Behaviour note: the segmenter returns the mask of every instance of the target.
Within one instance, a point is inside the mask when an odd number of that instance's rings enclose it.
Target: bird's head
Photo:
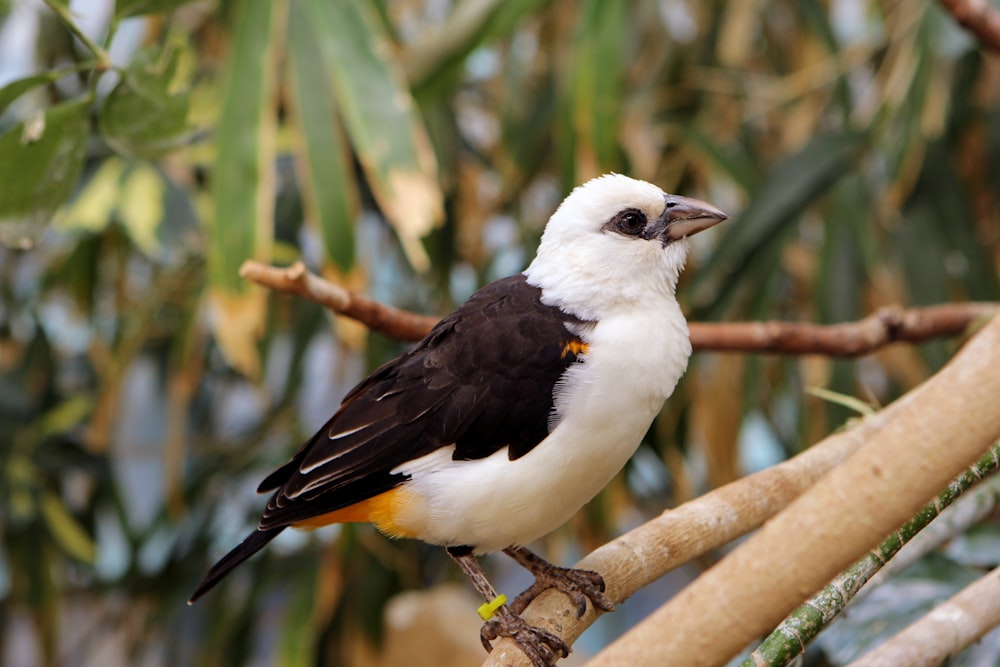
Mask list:
[[[584,319],[596,319],[618,308],[653,303],[658,299],[673,298],[678,277],[687,257],[686,238],[727,219],[726,213],[703,201],[665,193],[655,185],[617,174],[610,174],[593,179],[574,189],[548,221],[534,260],[525,272],[529,283],[541,288],[545,299]]]

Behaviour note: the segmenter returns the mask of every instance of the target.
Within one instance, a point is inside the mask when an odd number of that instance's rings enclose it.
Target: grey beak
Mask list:
[[[665,208],[656,224],[652,226],[658,229],[661,238],[664,244],[682,239],[700,232],[728,219],[728,214],[706,202],[697,199],[668,194],[664,196]]]

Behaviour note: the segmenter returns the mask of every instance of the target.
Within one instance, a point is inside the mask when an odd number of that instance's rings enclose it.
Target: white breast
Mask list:
[[[603,318],[585,337],[589,348],[582,362],[571,367],[556,390],[557,424],[546,439],[525,455],[511,462],[505,448],[487,458],[471,461],[452,461],[453,447],[445,448],[396,469],[413,477],[407,485],[421,501],[408,505],[397,521],[424,541],[437,544],[473,546],[479,554],[531,542],[566,522],[580,507],[594,497],[628,461],[685,369],[691,350],[686,323],[673,300],[654,311]]]

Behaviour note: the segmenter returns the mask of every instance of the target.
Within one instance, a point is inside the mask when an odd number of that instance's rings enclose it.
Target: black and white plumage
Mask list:
[[[533,263],[521,274],[489,284],[443,320],[414,348],[376,370],[349,393],[326,425],[286,464],[267,477],[257,490],[272,493],[256,530],[211,570],[192,600],[288,526],[312,526],[341,521],[370,521],[390,536],[415,538],[448,547],[455,556],[522,547],[558,527],[607,484],[632,454],[685,369],[691,350],[687,326],[673,293],[687,254],[685,238],[727,218],[726,214],[703,202],[664,193],[654,185],[619,175],[607,175],[576,188],[549,220]]]
[[[511,462],[527,454],[548,436],[555,384],[577,359],[581,339],[571,331],[585,331],[588,324],[541,302],[539,289],[528,285],[522,274],[492,283],[475,294],[463,306],[439,322],[425,339],[408,352],[377,369],[345,397],[339,410],[316,436],[290,461],[261,482],[258,492],[275,491],[264,512],[260,524],[263,529],[279,528],[350,506],[411,480],[425,457],[442,456],[459,463],[488,458],[503,450]]]

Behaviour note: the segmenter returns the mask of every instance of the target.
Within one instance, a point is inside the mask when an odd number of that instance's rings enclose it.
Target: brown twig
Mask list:
[[[303,263],[297,262],[286,268],[274,267],[247,259],[240,269],[240,276],[273,290],[293,294],[317,303],[336,313],[356,320],[373,330],[396,340],[415,341],[425,336],[436,323],[437,318],[398,309],[364,297],[309,272]]]
[[[1000,52],[1000,12],[987,0],[939,0],[939,4],[962,26],[974,34],[984,47]]]
[[[858,356],[869,353],[894,342],[918,342],[961,334],[971,324],[990,315],[1000,309],[1000,304],[984,302],[967,302],[908,309],[886,307],[859,321],[830,325],[773,321],[758,323],[690,323],[692,346],[696,350],[753,352],[792,354],[820,354],[832,356]]]
[[[695,350],[795,354],[820,354],[832,356],[857,356],[869,353],[893,342],[917,342],[960,334],[970,325],[1000,309],[1000,304],[980,302],[947,304],[906,310],[896,307],[884,308],[861,321],[832,325],[784,322],[742,323],[690,323],[691,344]],[[300,261],[287,268],[274,267],[248,260],[241,268],[240,276],[276,291],[294,294],[317,303],[337,313],[357,320],[372,330],[397,340],[416,341],[426,335],[438,319],[402,310],[374,301],[312,274]]]

